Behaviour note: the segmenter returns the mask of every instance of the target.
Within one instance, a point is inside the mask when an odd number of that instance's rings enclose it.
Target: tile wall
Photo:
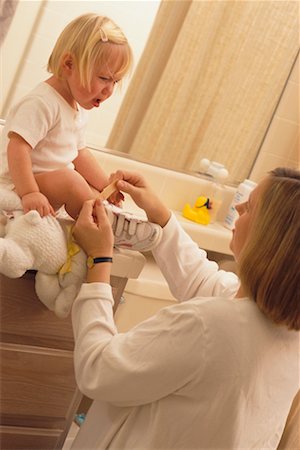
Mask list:
[[[299,54],[275,113],[252,171],[250,177],[253,181],[259,181],[267,172],[276,167],[282,166],[300,169],[300,157],[299,136],[300,132],[299,115],[299,106],[300,98],[299,93],[300,89],[299,64]]]

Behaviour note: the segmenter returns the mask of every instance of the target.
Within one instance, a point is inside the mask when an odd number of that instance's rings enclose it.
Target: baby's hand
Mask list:
[[[55,214],[53,207],[52,207],[47,198],[47,197],[40,192],[30,192],[32,193],[25,194],[22,198],[22,205],[24,210],[24,214],[32,210],[37,210],[39,213],[41,217],[42,217],[46,216],[50,214],[54,216]]]

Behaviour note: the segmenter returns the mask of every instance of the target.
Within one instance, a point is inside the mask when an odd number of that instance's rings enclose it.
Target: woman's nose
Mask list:
[[[235,208],[239,215],[243,214],[242,213],[243,208],[243,204],[239,204],[235,205]]]

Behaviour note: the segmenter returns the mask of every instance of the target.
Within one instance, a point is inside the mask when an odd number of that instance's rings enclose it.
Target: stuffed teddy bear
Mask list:
[[[28,270],[36,270],[35,287],[37,295],[42,302],[59,317],[65,317],[69,314],[72,304],[78,293],[86,274],[86,255],[75,243],[72,238],[71,227],[74,222],[65,218],[59,219],[52,216],[41,217],[37,211],[30,211],[24,215],[20,199],[15,192],[0,188],[0,272],[8,277],[15,278],[21,277]]]

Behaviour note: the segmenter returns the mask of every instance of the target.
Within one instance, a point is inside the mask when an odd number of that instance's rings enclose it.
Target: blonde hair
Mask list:
[[[92,72],[96,65],[111,69],[108,63],[113,62],[114,77],[118,80],[123,78],[129,71],[132,65],[133,58],[131,49],[126,37],[120,28],[110,18],[91,13],[79,16],[67,25],[60,35],[50,56],[47,67],[48,72],[52,73],[60,79],[62,75],[62,69],[61,65],[63,57],[69,53],[74,59],[78,69],[81,83],[89,89]]]
[[[256,214],[251,228],[250,235],[241,253],[239,260],[239,274],[243,286],[266,316],[276,323],[287,326],[289,329],[300,330],[300,303],[299,299],[300,283],[300,172],[296,170],[283,168],[277,168],[271,172],[261,196],[258,202]]]

